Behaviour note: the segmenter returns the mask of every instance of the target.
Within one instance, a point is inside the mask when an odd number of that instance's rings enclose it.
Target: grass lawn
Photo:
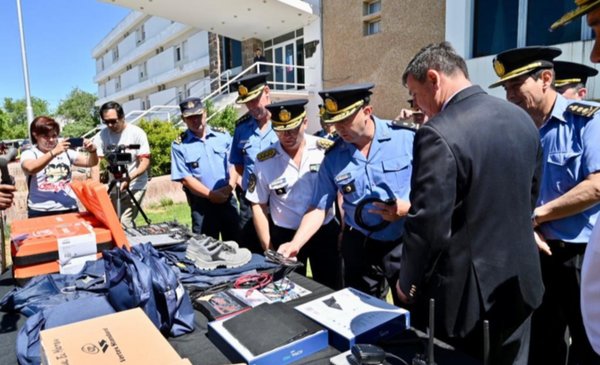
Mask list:
[[[186,225],[191,228],[191,223],[190,208],[187,202],[174,204],[169,200],[158,205],[154,205],[144,209],[144,211],[152,223],[159,223],[176,220],[178,222]],[[140,213],[136,219],[136,223],[138,226],[147,225]]]

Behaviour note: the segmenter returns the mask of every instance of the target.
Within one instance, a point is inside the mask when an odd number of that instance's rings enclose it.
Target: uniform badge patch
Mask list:
[[[320,164],[312,164],[309,166],[310,172],[318,172],[319,168],[320,168]]]
[[[276,155],[276,151],[274,148],[270,148],[266,150],[262,152],[261,152],[257,155],[257,159],[262,162],[263,161],[267,160],[275,156]]]
[[[256,187],[256,176],[253,172],[251,175],[250,173],[248,184],[248,192],[253,193]]]

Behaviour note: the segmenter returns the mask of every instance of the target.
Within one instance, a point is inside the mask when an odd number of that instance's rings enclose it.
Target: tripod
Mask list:
[[[113,175],[113,180],[109,184],[108,190],[108,194],[110,194],[112,190],[116,186],[117,203],[116,210],[117,215],[121,220],[121,184],[124,180],[125,177],[129,177],[129,174],[126,168],[122,165],[118,165],[114,166],[109,166],[109,170]],[[134,195],[129,188],[128,185],[125,190],[143,217],[146,223],[150,226],[151,222],[136,199]]]

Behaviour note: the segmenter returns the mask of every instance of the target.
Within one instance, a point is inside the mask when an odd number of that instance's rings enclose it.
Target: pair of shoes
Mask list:
[[[186,251],[186,257],[192,260],[198,268],[206,270],[212,270],[218,268],[232,268],[241,266],[250,261],[252,255],[248,249],[240,248],[236,242],[232,241],[228,241],[224,242],[217,240],[209,236],[201,235],[189,239]]]

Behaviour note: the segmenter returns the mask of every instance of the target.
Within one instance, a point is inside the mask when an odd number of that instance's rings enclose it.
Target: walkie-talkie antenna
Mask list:
[[[489,325],[489,321],[484,319],[483,324],[483,337],[484,341],[483,348],[483,360],[484,360],[483,364],[485,365],[489,365],[490,344]]]
[[[435,315],[435,299],[430,298],[429,303],[429,321],[428,338],[427,361],[427,365],[435,365],[434,354],[434,337]]]

